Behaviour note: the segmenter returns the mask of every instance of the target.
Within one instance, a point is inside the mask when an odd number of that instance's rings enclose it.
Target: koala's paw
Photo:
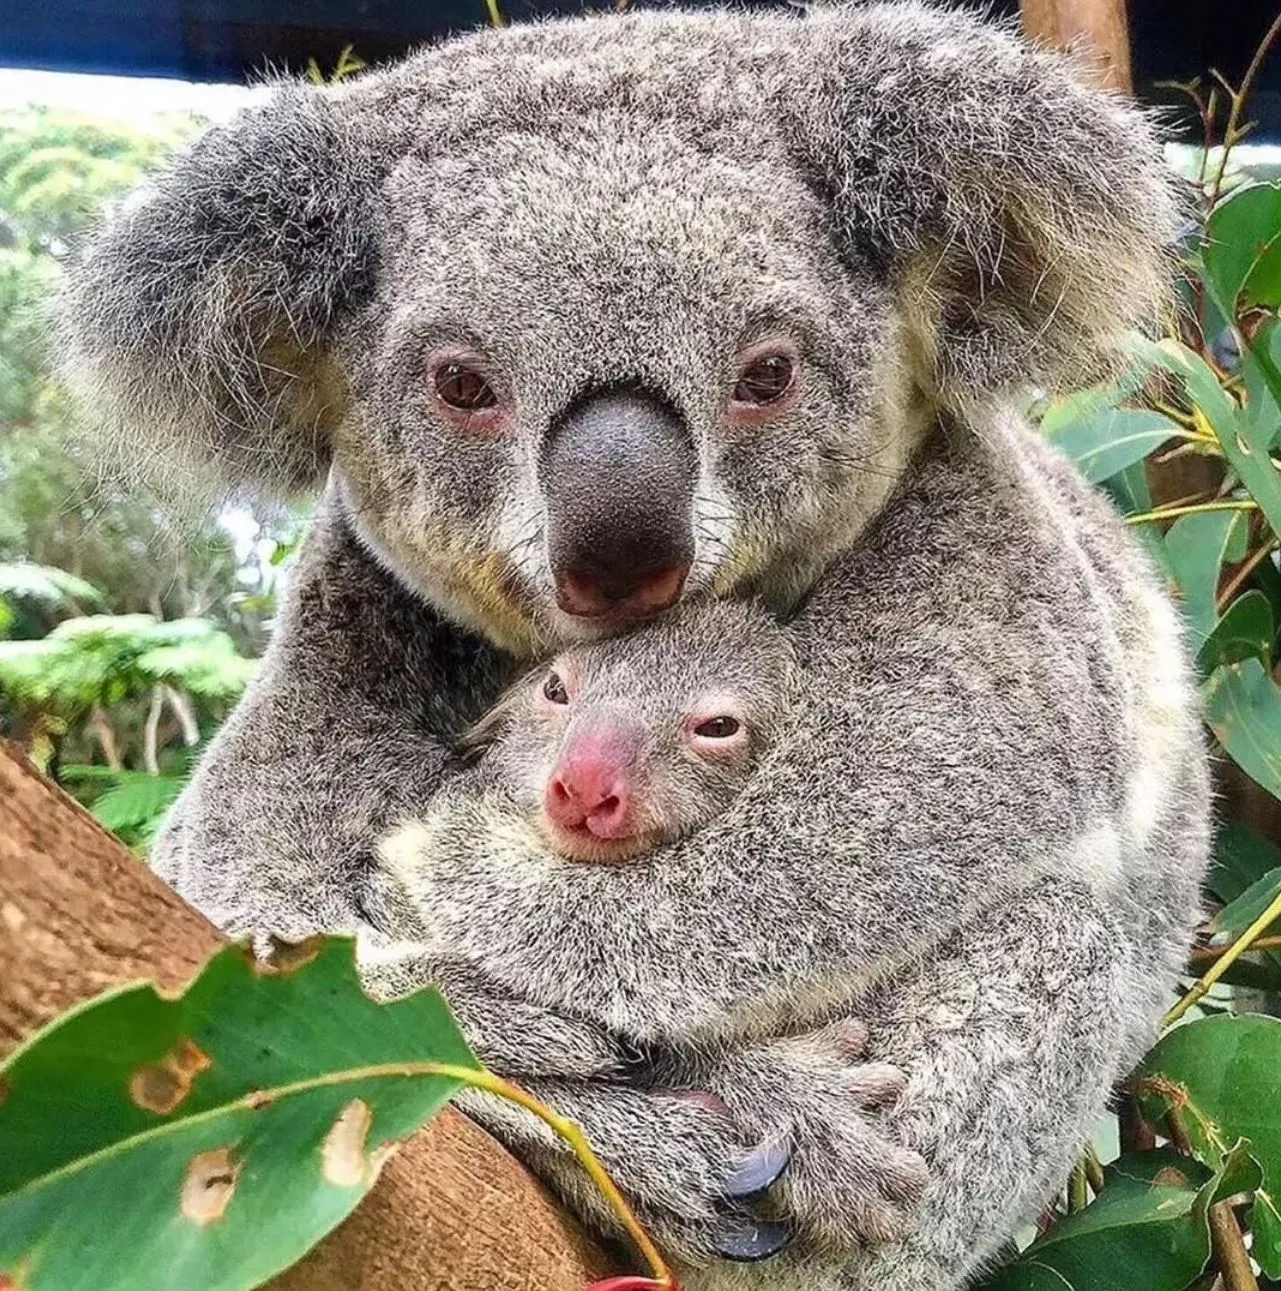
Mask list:
[[[898,1102],[907,1085],[904,1072],[886,1063],[864,1061],[867,1037],[862,1024],[848,1019],[802,1039],[781,1041],[758,1052],[759,1070],[754,1071],[750,1055],[740,1066],[738,1087],[724,1092],[739,1119],[776,1138],[786,1133],[792,1159],[775,1190],[777,1204],[810,1243],[840,1251],[859,1245],[900,1241],[910,1233],[929,1177],[927,1164],[920,1155],[896,1141],[886,1113]]]
[[[789,1147],[777,1138],[753,1143],[733,1121],[723,1103],[711,1096],[639,1089],[604,1082],[526,1081],[524,1087],[577,1123],[648,1231],[668,1252],[696,1264],[715,1259],[762,1260],[782,1250],[793,1234],[792,1224],[767,1216],[770,1189],[788,1165]],[[579,1167],[544,1128],[510,1105],[500,1105],[485,1096],[463,1095],[464,1108],[551,1182],[586,1219],[609,1231],[616,1221]]]

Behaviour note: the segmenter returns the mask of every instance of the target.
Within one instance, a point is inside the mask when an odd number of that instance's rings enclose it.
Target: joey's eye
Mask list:
[[[475,367],[463,362],[449,361],[436,368],[433,375],[433,381],[436,394],[443,404],[456,411],[474,413],[494,408],[497,404],[497,396],[484,374]]]
[[[543,686],[543,695],[549,702],[559,705],[569,704],[569,698],[567,690],[560,676],[553,672],[546,679]]]
[[[718,716],[705,721],[696,727],[694,733],[700,737],[714,739],[722,739],[729,738],[737,734],[740,729],[740,722],[731,716]]]
[[[774,404],[783,399],[791,390],[795,380],[795,361],[789,354],[778,352],[771,352],[752,358],[741,371],[733,392],[733,400],[739,404],[759,407]]]

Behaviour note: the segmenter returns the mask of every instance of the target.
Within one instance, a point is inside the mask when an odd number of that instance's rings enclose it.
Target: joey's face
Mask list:
[[[366,537],[398,571],[456,618],[521,651],[627,630],[684,599],[752,590],[781,603],[803,588],[881,503],[911,447],[884,409],[903,406],[896,363],[900,325],[889,286],[870,268],[853,268],[834,251],[828,205],[806,183],[775,128],[736,137],[732,126],[649,103],[620,110],[615,99],[630,92],[617,71],[583,90],[590,69],[561,67],[543,54],[539,131],[522,130],[512,102],[471,108],[475,118],[436,132],[388,178],[375,299],[348,327],[340,354],[351,379],[351,404],[335,440],[336,463]],[[547,118],[558,75],[571,105]]]
[[[491,753],[507,774],[517,798],[554,849],[576,860],[603,862],[626,860],[697,830],[729,805],[747,782],[787,711],[792,675],[791,654],[782,632],[753,611],[748,631],[739,607],[694,607],[629,638],[571,647],[525,679],[506,703],[508,724]]]

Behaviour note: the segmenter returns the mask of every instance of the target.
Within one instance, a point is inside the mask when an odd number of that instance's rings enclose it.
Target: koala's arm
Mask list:
[[[684,1263],[681,1283],[692,1291],[722,1291],[731,1286],[783,1291],[802,1284],[813,1291],[953,1291],[988,1262],[1006,1238],[1039,1211],[1062,1183],[1126,1061],[1126,1032],[1143,1014],[1144,974],[1116,954],[1123,937],[1092,893],[1079,884],[1049,880],[954,935],[907,971],[868,990],[854,1005],[859,1021],[837,1023],[807,1036],[667,1057],[660,1087],[648,1090],[561,1079],[536,1079],[527,1087],[579,1123],[661,1241]],[[535,1166],[588,1221],[611,1232],[613,1218],[562,1143],[521,1110],[475,1095],[466,1109]],[[797,1234],[783,1257],[731,1274],[715,1255],[748,1251],[752,1241],[774,1241],[777,1221]],[[765,1168],[772,1153],[748,1150],[753,1142],[791,1160],[765,1204],[733,1201],[742,1179]],[[711,1091],[725,1103],[720,1112],[679,1090]]]
[[[360,894],[372,860],[371,839],[399,819],[422,812],[440,783],[448,741],[487,707],[499,690],[505,660],[495,649],[455,628],[424,603],[413,598],[356,540],[339,495],[331,488],[312,523],[290,581],[282,616],[259,676],[211,745],[168,820],[151,858],[160,876],[231,934],[270,932],[291,939],[315,932],[352,930],[361,920]]]

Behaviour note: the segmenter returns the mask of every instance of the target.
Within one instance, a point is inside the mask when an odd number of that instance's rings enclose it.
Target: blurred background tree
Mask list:
[[[145,494],[110,479],[74,432],[67,399],[55,379],[50,306],[58,290],[62,261],[88,227],[203,124],[190,115],[158,116],[142,126],[36,107],[0,114],[0,733],[23,743],[37,760],[130,841],[143,847],[184,779],[192,754],[212,732],[249,679],[269,633],[279,569],[296,536],[299,520],[283,511],[239,509],[180,519]]]

